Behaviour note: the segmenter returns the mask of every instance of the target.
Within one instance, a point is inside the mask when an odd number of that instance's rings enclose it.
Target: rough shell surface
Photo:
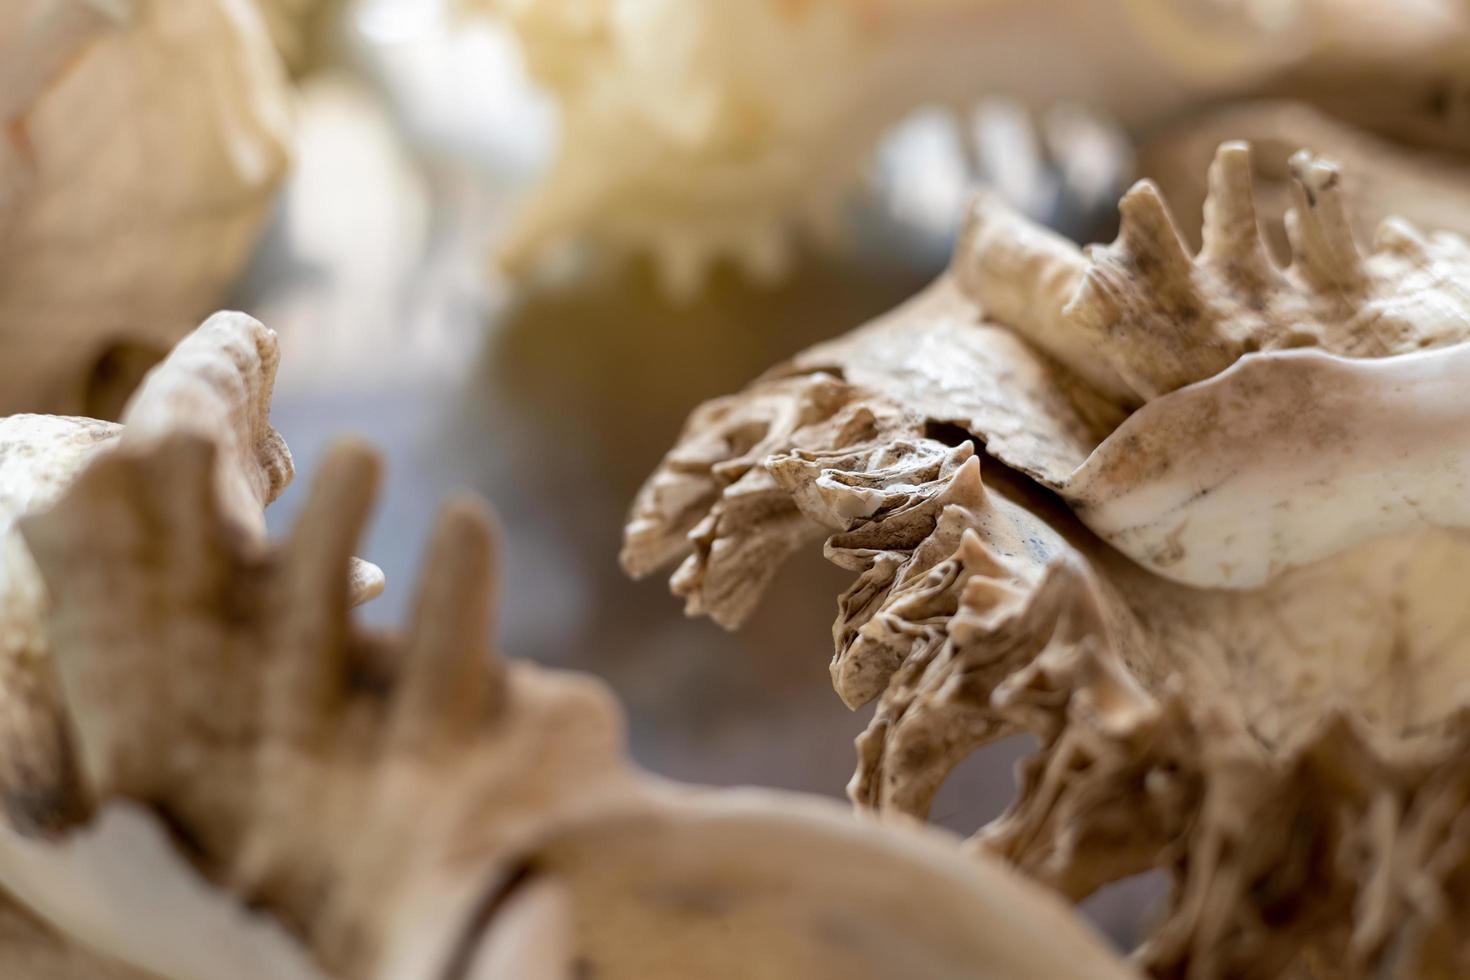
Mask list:
[[[1470,565],[1463,487],[1470,255],[1464,240],[1388,222],[1366,255],[1351,240],[1336,167],[1307,155],[1293,159],[1298,206],[1288,220],[1295,260],[1284,270],[1270,261],[1254,213],[1246,148],[1227,143],[1212,166],[1201,253],[1187,249],[1154,188],[1143,183],[1124,198],[1119,240],[1084,252],[981,198],[949,272],[925,294],[886,317],[774,370],[743,393],[703,405],[634,504],[623,557],[638,575],[682,556],[672,584],[691,610],[733,626],[751,612],[775,560],[809,539],[858,578],[840,598],[832,673],[837,692],[853,707],[877,699],[849,792],[864,807],[923,815],[949,771],[979,746],[1018,731],[1039,735],[1042,749],[1022,766],[1017,801],[973,839],[976,852],[997,853],[1074,899],[1154,866],[1174,873],[1171,907],[1139,954],[1156,976],[1274,976],[1336,964],[1349,975],[1456,975],[1464,970],[1465,764],[1467,610],[1459,584]]]
[[[267,419],[274,338],[253,319],[222,313],[185,340],[143,385],[119,429],[110,426],[84,465],[72,465],[26,499],[18,540],[39,573],[45,610],[36,628],[75,772],[68,786],[85,806],[56,841],[0,826],[0,884],[24,912],[0,904],[0,930],[12,921],[28,943],[0,954],[50,956],[60,978],[144,975],[97,964],[102,956],[168,980],[375,978],[721,978],[1059,977],[1122,980],[1135,975],[1055,898],[997,863],[956,861],[956,840],[914,825],[856,820],[829,803],[766,791],[707,791],[667,784],[637,771],[624,755],[621,713],[599,682],[502,659],[490,645],[498,570],[489,515],[470,499],[446,506],[427,551],[412,622],[401,636],[360,630],[348,615],[360,582],[350,553],[371,509],[379,468],[372,452],[348,442],[330,452],[290,536],[278,545],[264,540],[260,511],[290,473],[284,446]]]
[[[78,786],[56,699],[46,626],[47,592],[16,524],[24,516],[49,509],[88,466],[123,446],[144,445],[186,432],[210,439],[221,450],[214,477],[219,495],[244,533],[257,541],[265,535],[262,508],[285,488],[292,475],[290,456],[267,416],[277,357],[275,337],[259,323],[241,314],[219,314],[207,321],[150,374],[124,412],[122,424],[72,417],[17,415],[0,419],[0,673],[5,709],[0,737],[0,802],[12,826],[29,833],[54,833],[73,823],[89,804]],[[367,565],[356,565],[356,597],[364,600],[382,587],[381,574]]]
[[[1138,169],[1160,186],[1187,241],[1199,247],[1204,202],[1208,192],[1207,167],[1221,141],[1244,140],[1251,144],[1256,204],[1272,255],[1283,260],[1291,254],[1282,219],[1296,201],[1289,159],[1303,148],[1337,161],[1350,179],[1344,187],[1346,207],[1355,236],[1361,241],[1370,241],[1376,227],[1387,217],[1399,217],[1418,227],[1470,235],[1470,164],[1464,154],[1441,148],[1415,147],[1353,126],[1305,102],[1262,99],[1233,104],[1195,114],[1149,133],[1138,148]],[[1466,128],[1470,131],[1470,88],[1465,97]]]

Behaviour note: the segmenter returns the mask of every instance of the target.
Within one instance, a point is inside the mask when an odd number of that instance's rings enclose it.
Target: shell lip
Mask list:
[[[1288,535],[1262,531],[1257,542],[1271,554],[1252,556],[1238,545],[1214,568],[1181,561],[1174,544],[1185,538],[1229,546],[1235,538],[1234,529],[1205,533],[1189,523],[1212,508],[1202,498],[1226,490],[1235,502],[1232,519],[1278,525],[1313,502],[1362,511],[1350,454],[1364,454],[1390,471],[1419,456],[1434,455],[1442,469],[1467,460],[1465,450],[1452,441],[1466,407],[1418,393],[1426,382],[1439,385],[1470,374],[1470,346],[1455,345],[1372,358],[1350,357],[1311,347],[1248,353],[1217,374],[1153,399],[1136,411],[1094,449],[1058,490],[1077,516],[1102,539],[1161,576],[1193,587],[1256,588],[1288,569],[1326,559],[1357,543],[1416,526],[1449,528],[1465,526],[1463,509],[1423,508],[1409,500],[1405,510],[1385,498],[1397,492],[1390,481],[1378,493],[1379,515],[1338,515],[1309,522],[1329,530]],[[1312,453],[1321,463],[1313,473],[1292,477],[1292,452]],[[1367,405],[1343,400],[1348,392],[1366,395]]]

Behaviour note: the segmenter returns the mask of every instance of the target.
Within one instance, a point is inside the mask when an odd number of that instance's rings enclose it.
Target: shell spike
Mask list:
[[[980,456],[971,454],[956,470],[950,484],[949,493],[952,500],[963,505],[976,507],[984,505],[986,498],[986,490],[983,482]]]
[[[1252,185],[1251,151],[1245,142],[1225,142],[1219,147],[1208,174],[1208,193],[1204,204],[1203,243],[1201,258],[1206,261],[1264,276],[1271,267],[1260,235]]]
[[[1151,279],[1176,285],[1189,282],[1193,261],[1187,247],[1157,186],[1152,181],[1144,180],[1135,184],[1122,199],[1119,206],[1121,217],[1120,241],[1134,258],[1141,274]]]
[[[505,662],[491,651],[489,637],[494,621],[495,552],[492,518],[484,507],[470,498],[453,501],[442,510],[428,553],[411,629],[401,688],[394,707],[393,737],[399,745],[412,749],[455,743],[473,731],[505,698]]]
[[[1290,166],[1295,182],[1296,207],[1288,216],[1287,229],[1297,264],[1315,283],[1343,288],[1355,287],[1363,281],[1362,259],[1354,242],[1342,195],[1340,173],[1336,164],[1303,150],[1292,156]]]
[[[266,709],[277,716],[270,728],[287,736],[310,735],[323,720],[325,708],[336,695],[344,669],[353,550],[372,510],[380,477],[379,457],[365,444],[344,440],[330,449],[285,549],[286,565],[281,581],[285,590],[280,638],[282,655],[272,680],[274,687]]]

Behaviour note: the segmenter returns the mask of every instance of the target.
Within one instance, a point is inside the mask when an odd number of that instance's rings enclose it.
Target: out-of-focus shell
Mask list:
[[[252,0],[15,0],[0,11],[0,379],[0,413],[114,414],[143,372],[213,308],[247,260],[287,161],[288,120],[285,76]]]
[[[1285,62],[1300,42],[1294,33],[1267,35],[1245,12],[1191,11],[1170,0],[1056,0],[862,0],[758,0],[737,4],[699,0],[480,0],[466,4],[502,15],[518,34],[533,76],[556,96],[562,113],[562,145],[555,166],[526,204],[502,251],[514,267],[570,237],[651,253],[676,294],[695,290],[711,260],[731,257],[758,279],[781,275],[789,262],[792,229],[830,235],[842,204],[883,132],[911,110],[931,103],[968,111],[982,95],[999,92],[1031,102],[1084,101],[1134,122],[1157,118],[1212,93],[1257,81]]]
[[[778,276],[789,265],[793,230],[828,237],[837,223],[837,209],[885,131],[917,107],[952,108],[967,140],[969,118],[978,100],[996,94],[1032,106],[1075,102],[1115,120],[1139,138],[1204,106],[1257,97],[1297,98],[1321,106],[1350,124],[1412,147],[1470,152],[1464,119],[1470,106],[1470,16],[1461,0],[1421,0],[1388,7],[1373,0],[1286,0],[1270,3],[1218,3],[1196,0],[755,0],[737,5],[711,0],[464,0],[467,6],[500,14],[521,40],[531,73],[558,101],[562,117],[560,158],[527,203],[502,250],[514,268],[568,238],[651,253],[675,294],[695,290],[712,260],[731,257],[758,278]]]
[[[970,977],[1123,980],[1134,975],[1053,896],[992,861],[956,861],[955,840],[913,824],[857,820],[830,803],[762,790],[717,791],[679,787],[641,774],[624,755],[621,713],[597,681],[503,660],[490,646],[497,567],[488,515],[469,499],[447,505],[429,546],[412,622],[404,636],[370,634],[350,622],[352,547],[370,513],[379,467],[371,451],[350,442],[332,450],[287,541],[272,547],[259,534],[259,507],[275,491],[283,445],[265,420],[271,335],[247,317],[222,315],[187,340],[142,388],[115,445],[97,451],[47,508],[20,519],[24,544],[43,578],[48,610],[42,630],[80,791],[93,810],[60,842],[0,833],[0,886],[72,942],[165,978],[545,978],[594,975],[615,980]]]
[[[263,506],[283,490],[292,475],[290,455],[266,417],[278,358],[274,334],[243,314],[222,313],[208,320],[147,377],[118,424],[85,418],[27,415],[0,418],[0,704],[0,803],[10,824],[22,833],[51,833],[69,826],[85,812],[89,801],[79,787],[56,700],[45,620],[49,598],[16,524],[22,517],[52,507],[86,467],[122,446],[141,445],[187,432],[205,436],[221,449],[214,475],[219,494],[243,533],[258,541],[264,536]],[[355,594],[360,601],[382,589],[381,575],[369,565],[355,565]]]
[[[775,558],[824,535],[827,557],[859,576],[839,601],[832,680],[850,706],[878,700],[849,792],[863,806],[923,815],[950,770],[979,746],[1019,730],[1038,734],[1043,748],[1024,764],[1015,805],[976,836],[976,849],[998,853],[1073,898],[1152,867],[1170,868],[1177,884],[1170,911],[1140,953],[1158,976],[1273,976],[1320,961],[1390,975],[1456,975],[1470,960],[1458,887],[1466,868],[1461,813],[1470,782],[1464,721],[1470,698],[1463,578],[1470,569],[1465,386],[1470,377],[1470,246],[1389,221],[1366,256],[1351,240],[1337,168],[1304,154],[1292,160],[1299,205],[1288,221],[1296,260],[1285,270],[1271,263],[1257,226],[1246,148],[1227,143],[1214,161],[1200,255],[1188,251],[1151,184],[1125,196],[1119,241],[1083,252],[982,197],[947,274],[921,298],[846,337],[806,352],[737,395],[704,405],[633,506],[623,560],[637,574],[686,555],[672,582],[692,610],[733,625],[750,612]]]

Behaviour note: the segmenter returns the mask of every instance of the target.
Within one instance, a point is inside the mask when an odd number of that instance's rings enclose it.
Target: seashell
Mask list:
[[[757,280],[780,277],[790,265],[794,234],[829,239],[840,223],[838,211],[883,134],[917,107],[943,107],[966,121],[980,98],[997,94],[1033,107],[1076,102],[1114,119],[1144,140],[1160,125],[1220,102],[1267,96],[1302,99],[1407,145],[1469,151],[1462,122],[1470,80],[1470,17],[1460,0],[1429,0],[1392,13],[1370,0],[1297,0],[1268,4],[1227,4],[1174,0],[861,0],[762,0],[734,5],[704,0],[474,0],[465,5],[501,16],[520,40],[532,77],[555,97],[562,115],[560,157],[526,203],[501,251],[513,270],[568,239],[650,254],[674,295],[693,293],[712,262],[729,258]]]
[[[219,314],[182,343],[140,390],[121,429],[18,526],[49,600],[41,629],[80,793],[91,806],[64,840],[37,840],[0,832],[0,884],[40,928],[97,955],[164,978],[636,978],[1070,977],[1115,980],[1136,976],[1056,898],[991,860],[961,861],[949,836],[909,823],[859,821],[829,802],[763,790],[711,790],[672,785],[639,772],[624,754],[621,712],[600,682],[504,659],[490,645],[497,568],[490,515],[472,499],[448,504],[430,542],[411,624],[403,636],[372,634],[351,623],[353,545],[370,513],[379,467],[373,452],[349,441],[330,452],[291,535],[277,546],[262,540],[259,512],[290,472],[283,444],[266,419],[274,350],[268,330],[238,314]]]
[[[292,475],[290,454],[266,418],[278,356],[274,335],[248,316],[225,312],[212,317],[149,374],[118,423],[82,418],[32,415],[0,417],[0,655],[4,710],[0,715],[0,804],[9,823],[24,834],[59,832],[85,814],[88,803],[78,784],[57,701],[46,628],[47,590],[16,525],[23,517],[50,508],[87,467],[123,448],[190,433],[208,438],[221,449],[214,475],[219,495],[242,533],[257,544],[266,534],[261,509],[284,489]],[[360,602],[382,590],[381,572],[361,562],[353,570],[353,595]]]
[[[113,417],[143,372],[207,314],[244,266],[288,161],[287,83],[254,5],[240,0],[16,0],[0,14],[0,107],[5,126],[0,143],[0,414],[38,412]]]
[[[752,610],[774,561],[810,538],[858,579],[839,599],[832,676],[839,695],[853,707],[877,700],[849,793],[861,807],[923,816],[948,773],[979,746],[1021,730],[1038,735],[1042,749],[1023,764],[1014,805],[972,839],[975,852],[997,854],[1071,898],[1157,866],[1173,872],[1172,908],[1138,954],[1155,976],[1276,976],[1336,963],[1349,975],[1457,975],[1470,961],[1455,884],[1464,872],[1465,722],[1470,683],[1461,666],[1470,649],[1458,582],[1470,565],[1463,485],[1470,247],[1448,232],[1426,236],[1393,219],[1366,255],[1352,242],[1338,169],[1307,154],[1292,159],[1298,206],[1287,222],[1296,257],[1287,269],[1272,263],[1257,225],[1246,147],[1224,144],[1212,166],[1200,254],[1185,247],[1156,189],[1145,181],[1123,198],[1119,240],[1084,251],[981,196],[947,273],[904,307],[770,371],[743,393],[702,405],[632,507],[622,560],[637,575],[683,557],[671,584],[690,610],[734,627]]]

